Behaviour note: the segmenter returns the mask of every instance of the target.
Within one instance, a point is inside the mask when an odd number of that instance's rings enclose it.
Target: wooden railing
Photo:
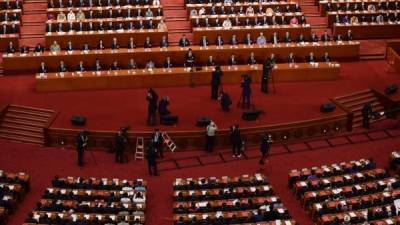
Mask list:
[[[387,46],[386,53],[386,59],[389,65],[391,65],[396,71],[400,72],[400,41],[392,40],[390,40],[386,42]]]
[[[258,145],[260,142],[260,136],[264,133],[268,132],[272,135],[275,142],[287,142],[302,139],[309,138],[332,135],[351,130],[352,116],[345,112],[321,118],[301,121],[297,122],[255,127],[243,128],[241,130],[242,137],[245,139],[248,145]],[[45,135],[45,145],[49,146],[66,147],[73,147],[75,144],[76,137],[81,130],[74,129],[48,128]],[[203,148],[205,143],[205,131],[186,131],[168,132],[169,136],[175,141],[179,149],[195,149]],[[116,131],[89,131],[90,133],[88,146],[97,149],[106,149],[113,146],[114,138]],[[230,147],[229,129],[219,130],[217,134],[216,147]],[[134,146],[137,137],[144,137],[146,142],[148,142],[151,134],[150,132],[136,132],[132,130],[129,133],[129,140],[130,146]]]

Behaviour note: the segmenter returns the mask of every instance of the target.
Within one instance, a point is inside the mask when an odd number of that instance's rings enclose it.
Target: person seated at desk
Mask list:
[[[322,62],[330,62],[331,60],[329,55],[328,52],[325,52],[321,59]]]
[[[254,15],[254,8],[250,5],[249,5],[246,10],[246,15]]]
[[[206,66],[207,65],[209,67],[214,67],[216,64],[214,60],[212,55],[210,55],[207,60]]]
[[[185,34],[184,33],[179,41],[179,46],[182,47],[186,47],[190,46],[190,43]]]
[[[376,22],[379,23],[384,23],[385,22],[384,18],[382,14],[378,14],[380,15],[376,16]]]
[[[170,56],[166,57],[166,59],[163,64],[163,67],[166,68],[172,68],[172,63],[170,57],[168,57]]]
[[[207,16],[205,19],[205,25],[203,26],[208,27],[212,26],[211,25],[209,21],[209,19]]]
[[[329,42],[331,40],[330,36],[326,30],[325,30],[323,34],[321,36],[320,40],[324,42]]]
[[[50,51],[53,53],[57,53],[61,51],[60,45],[56,42],[58,41],[53,41],[53,43],[50,47]]]
[[[98,44],[97,47],[98,50],[104,50],[105,48],[105,46],[102,39],[100,39]]]
[[[221,22],[220,24],[219,18],[216,18],[214,22],[214,27],[221,27]]]
[[[293,52],[290,52],[288,58],[288,63],[291,64],[295,63],[296,60]]]
[[[195,58],[194,56],[191,48],[189,48],[189,49],[185,56],[185,67],[194,67],[194,62]]]
[[[297,16],[293,16],[290,20],[289,22],[291,25],[295,25],[299,24],[299,22],[297,18],[295,17]]]
[[[332,7],[331,2],[328,2],[325,6],[325,11],[328,12],[332,11],[333,9],[333,5]]]
[[[152,60],[148,60],[148,63],[147,61],[145,69],[147,70],[151,70],[155,69],[155,65],[153,61]]]
[[[300,18],[299,23],[303,25],[306,24],[306,19],[304,15],[303,14]]]
[[[232,23],[230,19],[231,18],[227,18],[223,21],[222,26],[222,27],[227,28],[227,29],[232,27]]]
[[[111,66],[110,69],[113,70],[121,70],[120,65],[119,67],[118,61],[114,61]]]
[[[79,10],[76,14],[76,20],[84,20],[85,18],[85,13],[81,10],[83,9],[79,9]]]
[[[101,71],[102,69],[102,67],[100,63],[100,60],[96,58],[95,62],[93,66],[93,71]]]
[[[248,56],[247,64],[249,65],[253,65],[257,64],[257,60],[255,58],[254,52],[251,52],[249,58]]]
[[[112,21],[111,21],[107,24],[106,29],[107,30],[111,31],[114,30],[114,25]]]
[[[80,72],[84,72],[85,71],[85,67],[83,61],[82,60],[80,61],[79,62],[77,66],[76,71]]]
[[[68,71],[67,67],[64,62],[65,61],[60,61],[58,68],[58,72],[60,73],[64,73]]]
[[[356,16],[352,16],[350,20],[351,25],[352,24],[356,24],[359,23],[358,17]]]
[[[16,50],[14,46],[13,42],[9,42],[9,43],[6,50],[7,54],[11,54],[16,52]]]
[[[90,47],[88,43],[86,43],[82,46],[81,50],[82,52],[86,52],[90,51]]]
[[[200,22],[200,19],[198,18],[196,18],[194,22],[193,28],[194,27],[201,27],[202,26]]]
[[[158,110],[161,117],[164,116],[170,115],[171,113],[168,109],[169,101],[169,97],[167,96],[162,98],[161,99],[158,106]]]
[[[137,69],[137,65],[134,59],[132,57],[129,61],[128,65],[128,69],[132,70],[133,69]]]
[[[67,52],[70,52],[74,50],[72,44],[71,40],[70,42],[69,40],[65,49]]]
[[[126,28],[124,28],[124,24],[122,23],[118,23],[117,27],[116,28],[117,31],[122,31]]]
[[[310,39],[311,42],[318,42],[318,37],[315,32],[312,32]]]
[[[315,63],[316,61],[316,59],[313,52],[310,52],[306,59],[306,62],[311,63]]]
[[[233,34],[229,42],[229,44],[233,46],[238,45],[238,41],[235,34]]]
[[[100,20],[98,26],[97,27],[97,31],[104,31],[105,30],[102,20]]]
[[[240,23],[239,17],[235,17],[235,19],[232,23],[232,26],[241,26],[241,21]]]
[[[154,17],[153,12],[150,7],[149,7],[145,13],[145,17],[153,17],[153,15]]]
[[[341,34],[338,34],[335,38],[336,41],[338,42],[342,42],[343,40],[343,39]]]
[[[77,18],[76,17],[73,11],[72,12],[72,8],[67,15],[67,20],[69,21],[73,21]]]
[[[162,19],[158,22],[157,26],[157,30],[158,29],[166,30],[167,28],[167,26],[163,19]]]
[[[111,49],[113,49],[114,50],[119,49],[119,45],[116,37],[113,37],[111,45]]]
[[[167,48],[169,45],[169,43],[166,35],[163,35],[161,40],[160,43],[160,48]]]
[[[216,40],[215,41],[215,45],[218,46],[223,46],[224,42],[221,35],[219,34],[218,33]]]
[[[201,7],[198,12],[199,17],[200,16],[202,16],[206,15],[206,9],[203,7]]]
[[[224,5],[221,5],[220,12],[219,14],[223,15],[227,14],[225,11]],[[200,14],[199,13],[199,15],[200,15]]]
[[[343,17],[342,18],[340,22],[343,24],[348,24],[350,21],[347,15],[346,15]]]
[[[130,37],[128,45],[128,49],[135,49],[136,48],[136,44],[133,37]]]
[[[192,9],[190,12],[190,17],[193,17],[198,16],[198,13],[196,9]]]
[[[201,47],[207,47],[209,43],[206,36],[202,36],[202,37],[199,44]]]
[[[20,49],[20,53],[23,54],[28,54],[29,52],[29,47],[25,45],[22,45]]]
[[[279,42],[279,38],[276,32],[274,32],[272,37],[271,42],[273,44],[278,44]]]
[[[234,54],[233,54],[229,57],[228,64],[229,65],[234,66],[232,65],[237,65],[237,62]]]
[[[244,40],[244,44],[247,45],[252,45],[253,43],[253,41],[251,37],[250,33],[247,33]]]
[[[47,67],[46,67],[44,62],[42,61],[40,64],[40,66],[38,70],[38,73],[43,74],[43,73],[47,73]]]
[[[43,46],[39,43],[35,46],[34,52],[37,53],[43,53],[45,50]]]
[[[367,10],[370,11],[376,11],[376,8],[374,4],[370,4],[369,6],[368,4]]]
[[[155,24],[154,24],[152,19],[150,19],[147,24],[146,29],[155,29]]]
[[[284,39],[284,43],[288,43],[292,42],[290,35],[290,34],[291,33],[287,32],[286,31]]]
[[[67,17],[66,19],[66,16],[62,10],[57,16],[57,22],[62,22],[66,21]]]
[[[349,29],[344,37],[344,38],[346,41],[350,41],[353,40],[353,35],[351,30]]]
[[[263,32],[260,32],[259,38],[258,36],[257,39],[256,43],[259,45],[265,45],[267,41],[266,40],[265,35],[264,37]]]
[[[303,43],[307,41],[306,40],[303,35],[302,33],[301,33],[298,38],[297,42],[299,43]]]
[[[149,36],[147,36],[145,40],[144,47],[145,48],[152,48],[152,44]]]

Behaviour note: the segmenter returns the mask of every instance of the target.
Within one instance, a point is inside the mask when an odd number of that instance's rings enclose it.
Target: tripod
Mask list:
[[[245,108],[244,103],[244,98],[243,93],[242,93],[238,102],[237,105],[238,109],[241,105],[243,109]],[[254,99],[253,101],[253,96],[254,95],[250,94],[250,100],[249,104],[250,108],[254,110],[255,108]]]

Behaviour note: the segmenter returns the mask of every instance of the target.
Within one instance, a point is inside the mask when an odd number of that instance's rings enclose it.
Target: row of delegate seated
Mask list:
[[[273,2],[279,2],[279,0],[185,0],[185,3],[188,4],[213,4],[222,3],[226,5],[231,4],[235,4],[239,2],[240,3],[250,3],[248,4],[255,3]]]
[[[347,11],[363,11],[368,10],[366,11],[387,10],[399,10],[400,8],[400,3],[396,1],[396,2],[383,1],[379,3],[377,2],[367,2],[361,1],[363,2],[354,2],[350,3],[350,2],[345,3],[343,2],[334,4],[330,2],[326,3],[325,8],[326,12]]]
[[[20,21],[21,15],[21,11],[19,10],[7,10],[0,13],[0,22],[5,22]]]
[[[378,168],[374,169],[342,175],[325,178],[317,179],[312,179],[305,181],[297,181],[294,186],[294,191],[297,196],[302,196],[306,192],[318,190],[328,188],[337,188],[342,187],[347,185],[361,183],[384,178],[389,176],[386,170]]]
[[[54,72],[65,73],[70,71],[71,72],[77,71],[78,72],[92,71],[117,70],[129,69],[130,70],[140,68],[132,57],[129,61],[128,65],[122,65],[116,60],[109,66],[102,64],[99,59],[96,59],[92,66],[88,68],[87,64],[80,60],[75,70],[71,69],[64,61],[60,61],[56,71],[52,71]],[[245,63],[243,60],[237,59],[233,53],[229,58],[226,64],[231,66],[240,65],[244,64],[251,65],[261,64],[262,62],[257,60],[252,52]],[[321,60],[319,60],[312,51],[303,61],[310,63],[325,62],[330,62],[330,56],[326,51],[323,57],[322,55]],[[186,55],[186,62],[182,65],[178,65],[178,67],[192,67],[205,64],[204,63],[195,62],[194,57]],[[175,66],[172,61],[170,56],[167,56],[162,65],[160,65],[162,68],[167,69],[173,68]],[[152,60],[148,60],[145,65],[141,67],[147,70],[151,70],[155,69],[160,66],[155,64]],[[295,57],[293,53],[290,53],[287,60],[287,63],[293,64],[300,61],[299,59]],[[38,73],[42,74],[50,72],[44,62],[42,62],[38,70]],[[214,61],[213,56],[209,56],[209,57],[205,65],[210,67],[221,64]]]
[[[304,206],[308,207],[315,203],[319,203],[324,201],[337,199],[344,198],[348,198],[368,194],[372,194],[383,191],[390,186],[391,187],[396,189],[400,187],[400,183],[398,177],[387,177],[389,178],[379,179],[361,183],[357,183],[332,189],[327,189],[327,188],[314,191],[309,191],[304,193],[304,194],[301,198]]]
[[[204,7],[199,8],[201,9],[192,9],[190,12],[190,16],[194,16],[217,15],[222,15],[233,14],[244,15],[264,14],[269,15],[283,13],[297,12],[301,12],[301,7],[296,3],[292,8],[290,5],[286,5],[286,6],[281,8],[281,6],[275,6],[275,8],[271,8],[271,6],[267,5],[260,5],[255,9],[252,5],[236,7],[234,6],[226,7],[226,10],[224,5],[217,7],[214,5],[208,10]]]
[[[117,6],[148,6],[152,5],[155,6],[159,6],[161,5],[159,0],[49,0],[48,3],[48,8],[64,8],[85,7],[97,7],[110,6],[108,7]]]
[[[0,27],[0,34],[4,34],[2,35],[9,34],[19,34],[20,30],[20,22],[18,21],[13,21],[9,22],[3,22],[3,23]]]
[[[173,205],[173,213],[176,214],[202,213],[206,213],[219,211],[226,212],[232,211],[251,210],[256,210],[263,206],[268,207],[271,209],[280,208],[282,207],[282,203],[278,196],[265,196],[263,197],[249,197],[233,199],[228,200],[222,199],[201,201],[181,202],[175,202]]]
[[[121,190],[106,190],[84,189],[60,188],[47,188],[45,192],[41,198],[48,199],[71,200],[93,201],[96,200],[102,200],[108,202],[114,202],[118,201],[127,202],[131,202],[124,199],[127,197],[131,198],[133,203],[143,203],[146,197],[142,194],[139,197],[138,193],[145,193],[146,189],[142,186],[138,186],[131,190],[126,190],[127,187],[132,188],[131,186],[126,186]]]
[[[22,7],[22,2],[19,0],[4,0],[6,1],[1,1],[0,4],[0,10],[4,10],[17,9],[21,9]]]
[[[23,172],[15,173],[6,172],[2,170],[0,170],[0,183],[6,183],[19,184],[23,187],[25,191],[29,191],[30,187],[30,176]]]
[[[21,185],[17,184],[7,183],[0,183],[0,207],[4,208],[6,212],[7,213],[11,213],[15,211],[17,203],[23,199],[25,192]]]
[[[288,174],[289,180],[289,188],[292,188],[294,183],[298,181],[310,179],[317,179],[327,177],[342,175],[347,173],[358,172],[365,170],[368,170],[376,168],[376,164],[372,158],[368,158],[370,159],[365,159],[355,160],[348,162],[335,163],[330,165],[325,165],[320,167],[304,168],[300,170],[293,170]]]
[[[25,221],[24,225],[36,224],[67,225],[143,225],[145,219],[144,215],[126,215],[104,214],[84,213],[58,212],[38,211],[34,211],[30,213]]]
[[[353,16],[346,15],[342,15],[336,14],[333,22],[335,23],[346,24],[355,24],[359,23],[368,22],[373,23],[373,22],[377,23],[392,22],[400,22],[400,9],[399,12],[395,12],[389,13],[390,12],[384,13],[365,14],[351,15]]]
[[[254,26],[277,25],[281,25],[290,24],[295,25],[299,24],[303,25],[307,23],[306,19],[304,15],[298,16],[298,17],[290,15],[283,16],[279,16],[271,15],[273,16],[260,15],[255,16],[234,16],[228,17],[224,16],[212,17],[191,17],[191,20],[193,27],[222,27],[228,29],[238,26]]]
[[[161,7],[155,8],[147,8],[147,10],[137,9],[125,8],[127,9],[115,8],[107,8],[103,9],[85,9],[87,10],[80,9],[70,9],[66,15],[64,10],[59,10],[57,16],[52,13],[48,13],[48,20],[52,20],[56,18],[57,22],[66,22],[64,21],[73,22],[87,19],[104,18],[124,18],[147,17],[145,18],[162,17],[163,15],[163,10]],[[54,12],[57,13],[57,11]]]
[[[349,198],[341,198],[324,201],[319,203],[315,203],[311,206],[310,210],[314,220],[320,217],[325,214],[341,213],[344,212],[356,210],[365,209],[373,207],[380,206],[392,203],[395,199],[399,198],[400,194],[400,189],[387,188],[382,192],[372,193],[374,194],[360,195]]]
[[[147,20],[141,20],[131,19],[127,20],[119,19],[109,19],[105,20],[97,19],[92,19],[90,20],[85,20],[85,22],[80,21],[78,22],[71,22],[57,23],[47,22],[46,27],[46,32],[71,32],[76,31],[74,32],[93,31],[106,31],[110,30],[117,31],[133,30],[154,29],[166,30],[167,28],[166,23],[162,20],[155,20],[151,19]]]
[[[129,180],[123,179],[124,180],[116,179],[108,179],[106,178],[98,179],[90,177],[91,178],[79,177],[73,177],[61,178],[56,175],[52,181],[53,187],[62,188],[88,189],[101,190],[118,190],[120,189],[124,191],[131,191],[135,188],[139,188],[146,191],[147,182],[142,179]]]

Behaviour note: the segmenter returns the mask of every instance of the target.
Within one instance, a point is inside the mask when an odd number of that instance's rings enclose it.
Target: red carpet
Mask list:
[[[145,162],[132,161],[127,164],[119,165],[113,163],[113,156],[103,152],[94,152],[98,165],[96,166],[90,154],[86,154],[87,167],[81,169],[75,166],[75,152],[71,150],[59,149],[47,149],[37,146],[18,144],[0,140],[2,147],[0,151],[0,168],[10,171],[25,171],[32,176],[32,189],[10,220],[8,225],[20,225],[29,211],[33,208],[46,187],[50,186],[50,181],[54,175],[67,176],[85,176],[129,178],[142,177],[149,181],[148,209],[146,215],[146,225],[163,225],[172,224],[172,182],[177,177],[221,176],[226,175],[236,176],[242,174],[251,174],[256,172],[260,169],[257,163],[257,159],[234,161],[227,163],[162,172],[160,177],[152,177],[148,176]],[[293,196],[287,186],[287,174],[290,169],[307,167],[346,160],[373,157],[377,162],[377,166],[386,168],[388,164],[388,158],[391,151],[397,150],[400,143],[400,138],[394,138],[360,144],[353,144],[332,148],[326,148],[310,151],[295,151],[291,154],[282,152],[282,146],[273,146],[271,153],[271,164],[266,166],[264,171],[269,178],[274,189],[280,197],[292,216],[302,225],[308,225],[312,224],[309,218]],[[178,152],[173,155],[167,152],[167,159],[176,159],[206,154],[202,152],[191,151],[187,152]],[[259,154],[255,149],[251,154]],[[229,152],[223,157],[231,157]]]
[[[223,113],[218,103],[210,100],[209,87],[205,86],[193,88],[188,87],[176,88],[165,88],[157,90],[160,96],[169,96],[172,101],[170,109],[175,114],[179,115],[179,123],[177,127],[162,127],[166,130],[191,130],[198,129],[195,125],[196,119],[201,116],[208,116],[215,120],[219,128],[225,128],[240,121],[241,126],[256,126],[268,124],[284,123],[315,118],[332,114],[323,114],[319,112],[320,103],[328,102],[328,98],[341,95],[368,88],[376,88],[381,91],[387,84],[399,81],[399,74],[392,72],[385,61],[364,61],[366,62],[343,63],[341,79],[335,81],[276,83],[276,94],[265,95],[260,93],[258,84],[253,84],[254,98],[257,108],[263,109],[267,113],[261,116],[259,121],[245,122],[240,119],[243,110],[235,107],[240,95],[239,85],[232,85],[223,87],[232,95],[234,106],[230,113]],[[8,76],[0,78],[0,102],[12,103],[58,110],[60,113],[52,127],[70,127],[70,116],[74,114],[85,115],[88,119],[88,129],[114,130],[125,124],[131,124],[134,130],[150,130],[154,128],[146,126],[147,104],[145,100],[146,89],[68,92],[54,93],[35,93],[34,88],[34,76]],[[333,113],[340,113],[339,108]]]

